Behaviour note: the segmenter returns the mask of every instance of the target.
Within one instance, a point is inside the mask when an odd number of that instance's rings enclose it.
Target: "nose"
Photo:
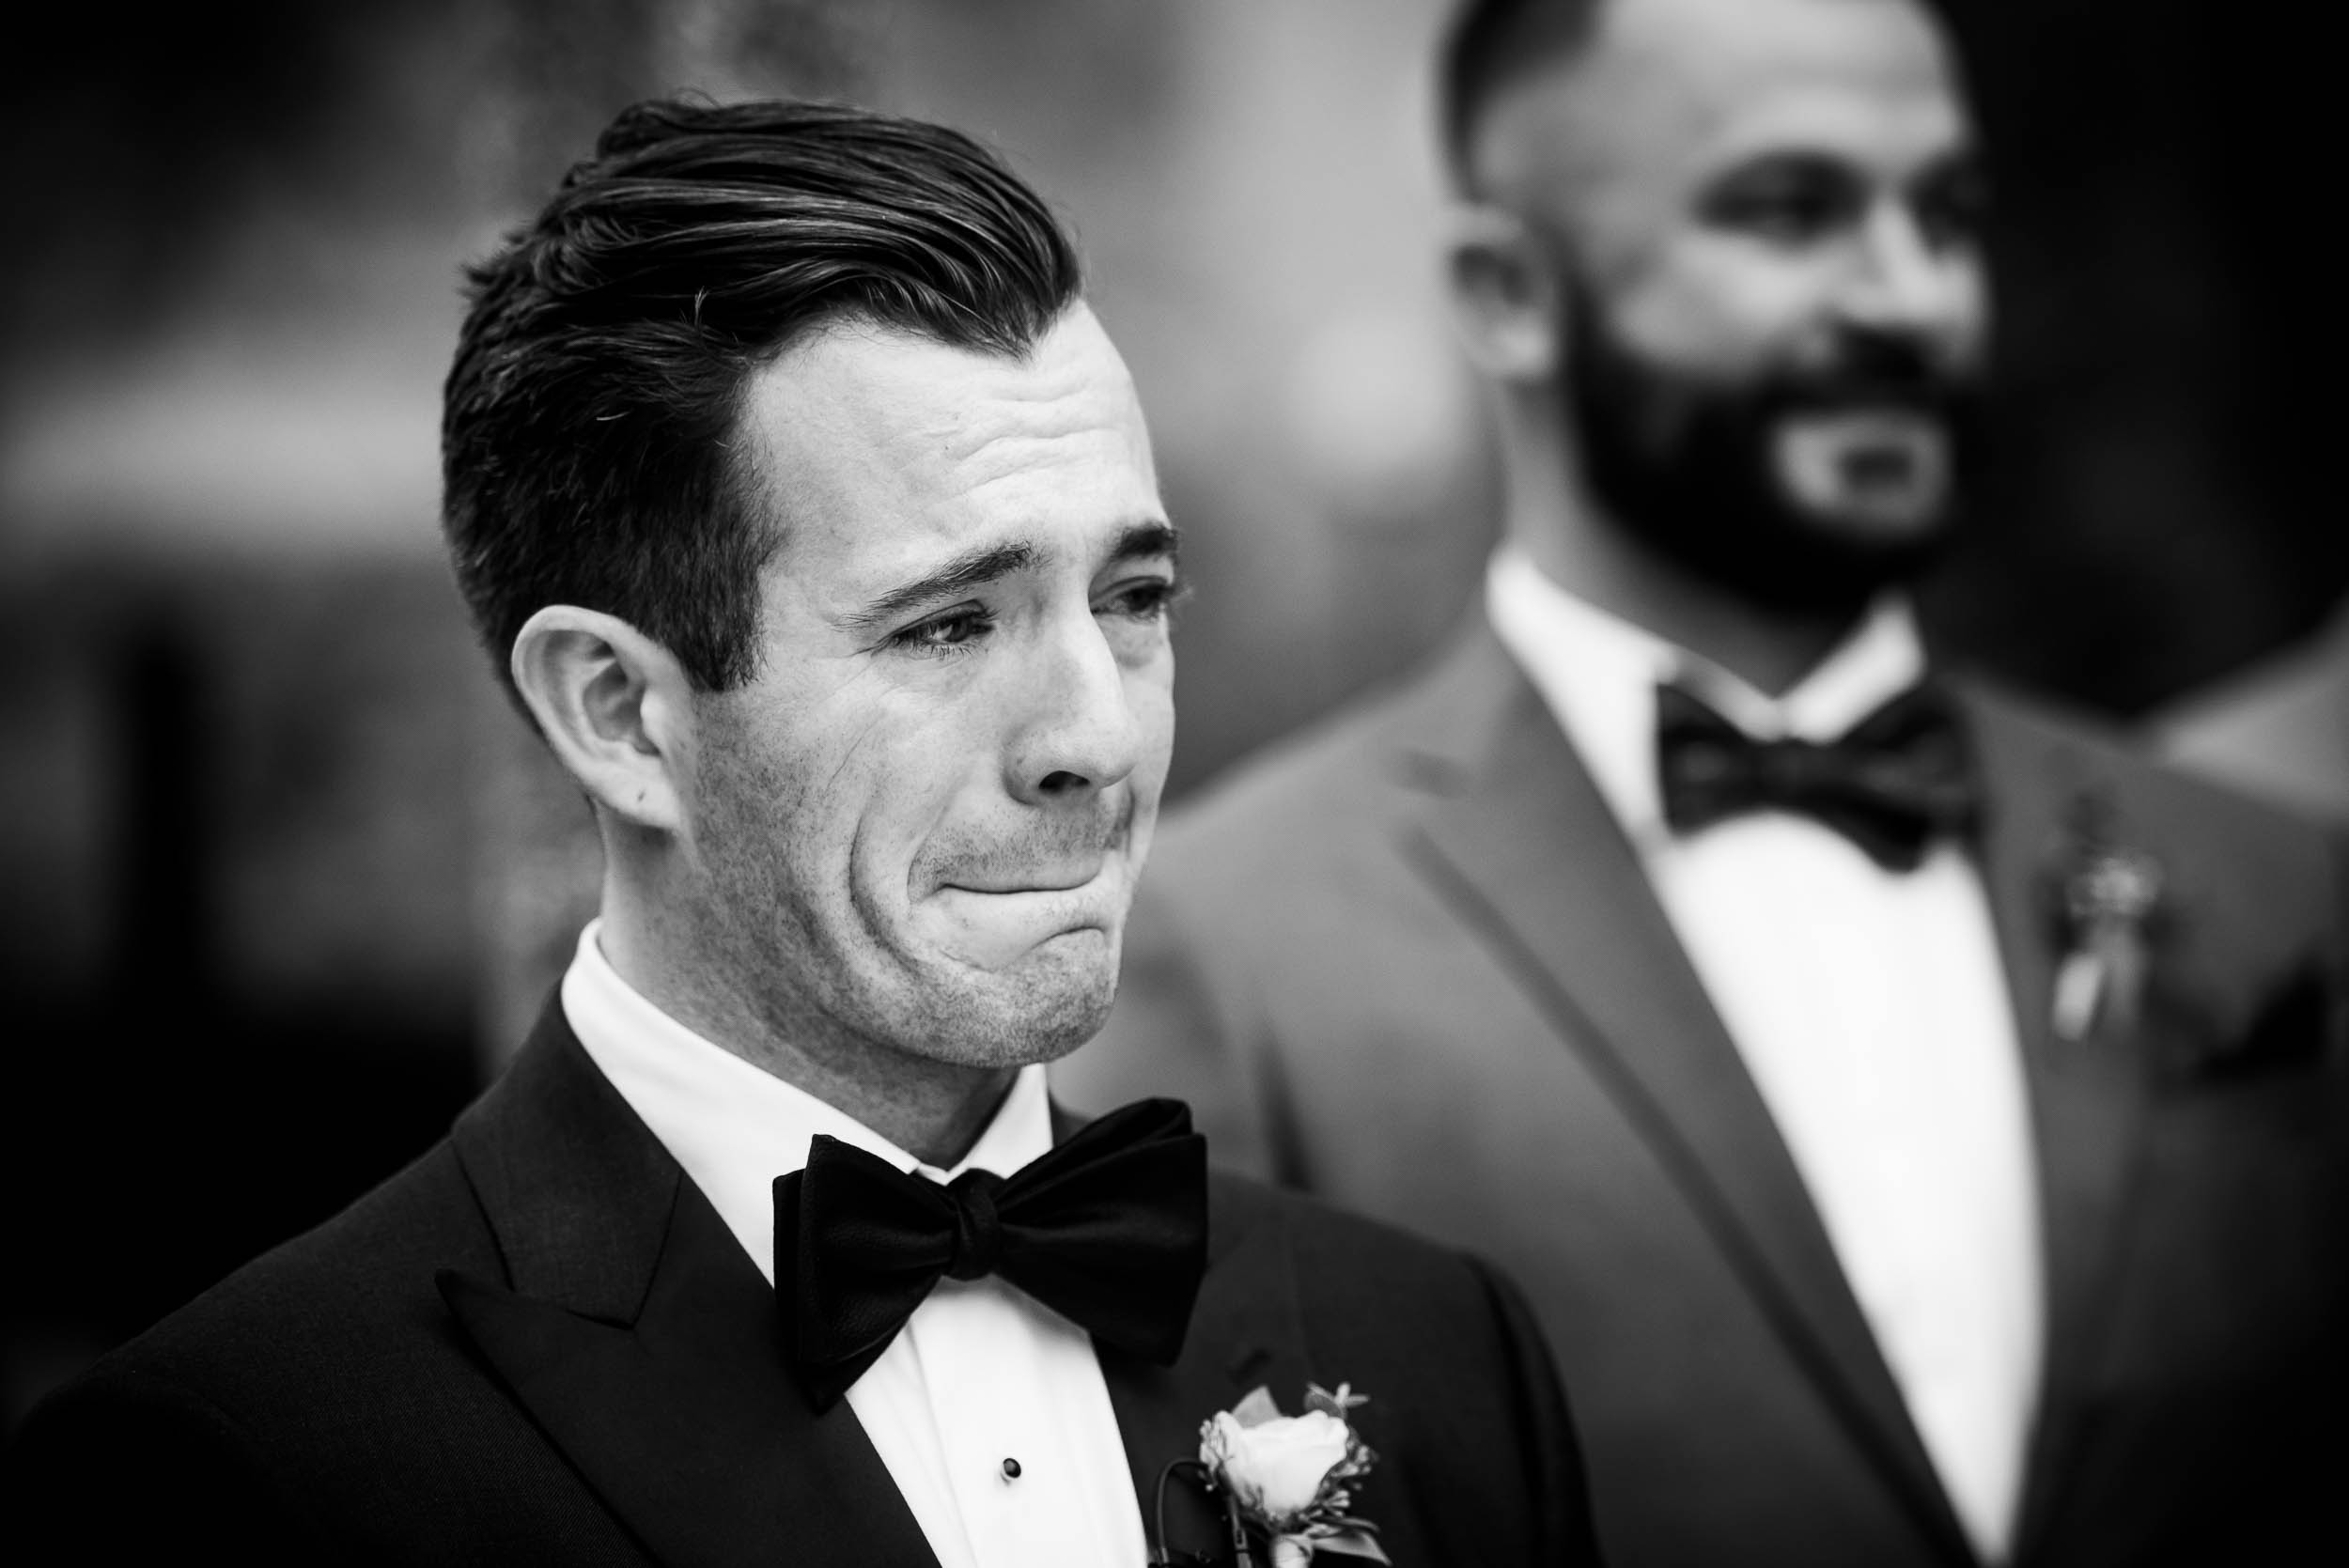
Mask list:
[[[1021,688],[1014,695],[1017,726],[1007,754],[1007,788],[1015,799],[1036,805],[1088,798],[1128,778],[1139,762],[1143,743],[1143,727],[1128,691],[1128,673],[1090,610],[1060,619],[1043,630],[1036,654],[1015,676]]]
[[[1881,334],[1921,338],[1950,349],[1968,349],[1980,327],[1984,298],[1983,266],[1978,248],[1970,240],[1935,236],[1908,203],[1890,197],[1875,204],[1857,238],[1857,248],[1842,297],[1842,313],[1849,325]]]

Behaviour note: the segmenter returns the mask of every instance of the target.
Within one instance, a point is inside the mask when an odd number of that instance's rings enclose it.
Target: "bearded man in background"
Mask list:
[[[1974,133],[1949,41],[1913,0],[1485,0],[1459,16],[1443,62],[1444,121],[1462,210],[1448,256],[1462,337],[1492,394],[1508,490],[1504,536],[1470,626],[1424,673],[1246,764],[1170,819],[1129,930],[1125,985],[1108,1032],[1059,1081],[1080,1102],[1162,1089],[1189,1097],[1219,1148],[1276,1178],[1492,1254],[1526,1284],[1577,1397],[1604,1547],[1615,1564],[2036,1565],[2261,1560],[2285,1543],[2341,1542],[2349,1294],[2349,1048],[2342,1032],[2349,854],[2314,827],[2155,767],[2093,730],[1936,667],[1902,588],[1961,519],[1989,319]]]

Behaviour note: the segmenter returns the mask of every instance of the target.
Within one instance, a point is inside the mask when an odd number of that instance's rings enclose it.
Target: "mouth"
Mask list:
[[[1887,443],[1857,448],[1843,455],[1842,469],[1845,482],[1856,489],[1881,489],[1916,484],[1923,478],[1924,458],[1911,446]]]
[[[1791,419],[1781,432],[1777,449],[1781,471],[1793,495],[1813,509],[1849,514],[1904,529],[1922,525],[1940,514],[1950,484],[1946,433],[1936,422],[1908,413],[1868,412]]]
[[[1000,894],[1069,892],[1085,886],[1098,877],[1108,856],[1106,847],[1087,855],[1061,857],[1040,863],[1032,862],[1025,865],[965,869],[941,883],[944,890],[976,893]]]
[[[1120,927],[1130,893],[1130,880],[1105,850],[1081,858],[1063,858],[979,873],[963,867],[921,903],[940,947],[953,957],[983,969],[998,970],[1068,940],[1097,939]]]
[[[1089,812],[1066,815],[1024,824],[1013,832],[939,843],[914,868],[915,883],[940,893],[990,895],[1071,893],[1095,884],[1128,847],[1131,828],[1130,805],[1103,800]]]

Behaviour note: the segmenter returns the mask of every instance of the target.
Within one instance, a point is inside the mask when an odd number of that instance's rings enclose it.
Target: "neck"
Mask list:
[[[1791,612],[1747,598],[1690,572],[1642,544],[1592,496],[1576,453],[1559,436],[1561,410],[1519,405],[1504,419],[1502,448],[1508,489],[1506,536],[1550,580],[1595,606],[1725,669],[1766,695],[1779,696],[1814,668],[1851,630],[1862,609]]]
[[[606,871],[599,947],[620,978],[672,1018],[712,1043],[845,1113],[927,1165],[946,1170],[962,1161],[991,1122],[1019,1070],[939,1062],[863,1039],[848,1038],[807,1010],[791,1008],[733,981],[723,964],[710,960],[722,944],[692,939],[681,926],[662,921],[646,901],[629,896],[617,874]]]

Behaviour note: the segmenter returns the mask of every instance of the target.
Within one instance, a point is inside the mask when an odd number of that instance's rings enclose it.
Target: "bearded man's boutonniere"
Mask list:
[[[1334,1393],[1309,1383],[1303,1415],[1283,1416],[1267,1389],[1258,1387],[1229,1410],[1217,1413],[1202,1425],[1199,1460],[1168,1467],[1191,1472],[1223,1504],[1234,1568],[1258,1568],[1257,1543],[1262,1542],[1268,1568],[1301,1568],[1323,1551],[1388,1563],[1373,1524],[1351,1514],[1353,1489],[1370,1471],[1377,1458],[1348,1420],[1351,1409],[1368,1402],[1342,1382]]]
[[[2066,861],[2051,892],[2054,920],[2063,950],[2053,986],[2051,1025],[2058,1039],[2076,1044],[2101,1027],[2124,1033],[2136,1026],[2150,972],[2152,940],[2164,911],[2165,876],[2161,864],[2151,854],[2118,842],[2105,829],[2092,806],[2077,815]]]

